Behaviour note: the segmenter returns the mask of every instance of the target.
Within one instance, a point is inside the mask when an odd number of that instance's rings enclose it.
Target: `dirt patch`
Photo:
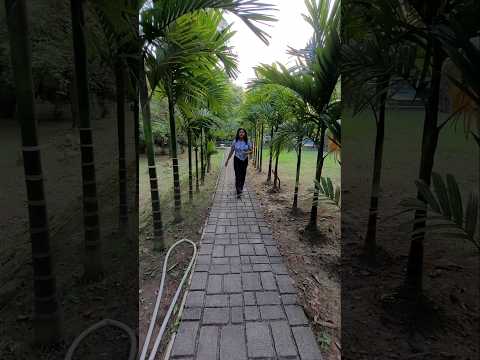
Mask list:
[[[257,173],[252,166],[247,177],[248,184],[254,187],[265,215],[265,219],[271,226],[273,230],[273,236],[278,242],[279,249],[294,280],[298,289],[299,302],[304,307],[306,314],[309,319],[324,358],[328,360],[340,359],[340,325],[341,321],[340,298],[340,274],[339,270],[340,260],[340,210],[335,206],[322,201],[319,209],[318,220],[319,236],[306,236],[304,230],[309,218],[309,202],[307,198],[300,202],[300,209],[293,215],[291,211],[291,205],[293,201],[293,183],[283,183],[280,192],[271,192],[271,185],[265,184],[266,175]]]

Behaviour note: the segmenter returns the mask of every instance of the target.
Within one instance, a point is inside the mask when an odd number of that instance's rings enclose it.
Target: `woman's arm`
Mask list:
[[[228,165],[228,163],[234,152],[234,145],[232,144],[230,152],[227,159],[225,163],[225,167],[229,166]]]

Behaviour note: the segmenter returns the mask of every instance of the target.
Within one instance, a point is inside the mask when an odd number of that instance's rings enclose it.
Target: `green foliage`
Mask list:
[[[339,207],[340,207],[341,199],[341,190],[340,186],[336,185],[334,185],[331,178],[329,177],[321,177],[321,181],[319,182],[318,183],[315,179],[315,184],[317,185],[319,189],[321,194],[327,199],[332,202]]]
[[[479,203],[478,194],[471,192],[468,198],[465,208],[464,207],[459,186],[454,176],[450,174],[446,174],[446,182],[438,173],[432,173],[432,179],[433,191],[425,182],[418,180],[415,182],[420,195],[424,201],[413,198],[404,199],[401,204],[408,212],[413,211],[418,211],[422,212],[427,209],[434,213],[434,216],[422,216],[405,225],[417,224],[416,228],[412,233],[427,232],[431,232],[443,238],[450,238],[454,240],[465,240],[472,243],[480,252],[480,241],[477,234],[478,228]],[[424,226],[418,226],[425,222],[428,223]]]

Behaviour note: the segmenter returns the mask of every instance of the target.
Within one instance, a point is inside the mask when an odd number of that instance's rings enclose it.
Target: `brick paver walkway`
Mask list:
[[[254,193],[246,188],[241,200],[236,198],[234,183],[233,165],[223,169],[205,231],[202,238],[198,256],[180,325],[171,353],[171,359],[208,360],[283,359],[321,360],[321,354],[302,307],[297,305],[296,290],[279,253],[270,228],[264,220]]]

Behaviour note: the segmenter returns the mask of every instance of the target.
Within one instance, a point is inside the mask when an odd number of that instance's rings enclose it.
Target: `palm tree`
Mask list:
[[[29,225],[32,253],[34,292],[34,326],[35,342],[45,346],[57,342],[61,334],[60,313],[60,308],[57,297],[56,282],[51,256],[47,209],[45,199],[40,149],[39,149],[35,111],[29,33],[26,4],[25,0],[5,0],[8,33],[10,38],[11,59],[16,93],[17,105],[16,115],[21,128],[23,159],[28,203]]]
[[[316,114],[315,121],[318,127],[318,150],[315,181],[315,187],[310,215],[310,220],[307,226],[308,231],[317,231],[317,218],[320,184],[324,158],[323,150],[325,145],[325,137],[328,126],[334,127],[328,123],[332,121],[336,123],[338,119],[333,119],[325,114],[328,110],[331,99],[340,76],[339,60],[340,56],[340,37],[339,33],[340,17],[340,1],[327,1],[306,0],[306,4],[310,14],[305,17],[314,29],[314,36],[305,50],[291,52],[297,55],[299,60],[299,66],[289,69],[282,65],[262,65],[256,68],[257,78],[253,84],[277,84],[289,88],[301,97],[305,103],[312,107]]]
[[[131,14],[138,10],[138,5],[136,1],[129,1],[119,6],[112,6],[111,0],[100,0],[93,3],[94,10],[103,33],[103,39],[92,42],[96,46],[96,50],[113,71],[116,91],[116,104],[118,151],[119,195],[119,217],[122,233],[128,228],[128,211],[127,176],[125,138],[126,99],[127,89],[134,93],[134,99],[138,102],[136,91],[138,74],[138,67],[139,39],[136,30],[138,26],[136,17],[132,18]],[[132,89],[128,89],[130,79]]]
[[[82,166],[83,198],[83,210],[85,239],[84,274],[85,280],[91,280],[96,279],[102,276],[103,268],[102,264],[100,230],[98,212],[98,204],[96,182],[95,161],[94,157],[89,97],[87,56],[85,34],[84,1],[71,0],[71,8],[75,72],[79,110],[79,126]]]
[[[161,252],[165,247],[163,233],[162,217],[160,203],[160,199],[158,187],[158,180],[155,159],[155,154],[153,144],[151,121],[151,116],[150,99],[145,71],[143,66],[140,66],[139,91],[142,115],[144,135],[146,147],[150,185],[150,189],[152,205],[152,210],[154,234],[154,249]]]
[[[344,21],[350,34],[342,52],[344,78],[347,90],[358,103],[353,113],[358,113],[368,106],[372,111],[375,121],[376,131],[373,172],[369,214],[364,246],[366,256],[370,263],[375,263],[377,246],[376,236],[383,152],[386,111],[386,106],[391,87],[395,84],[393,79],[398,78],[405,79],[409,78],[411,70],[414,66],[415,56],[405,56],[404,46],[400,47],[395,42],[392,35],[393,29],[389,28],[389,23],[384,21],[382,14],[375,11],[376,8],[353,2],[348,12],[350,18]],[[413,47],[407,47],[407,54],[412,54]],[[385,31],[376,31],[376,26],[381,26]]]

